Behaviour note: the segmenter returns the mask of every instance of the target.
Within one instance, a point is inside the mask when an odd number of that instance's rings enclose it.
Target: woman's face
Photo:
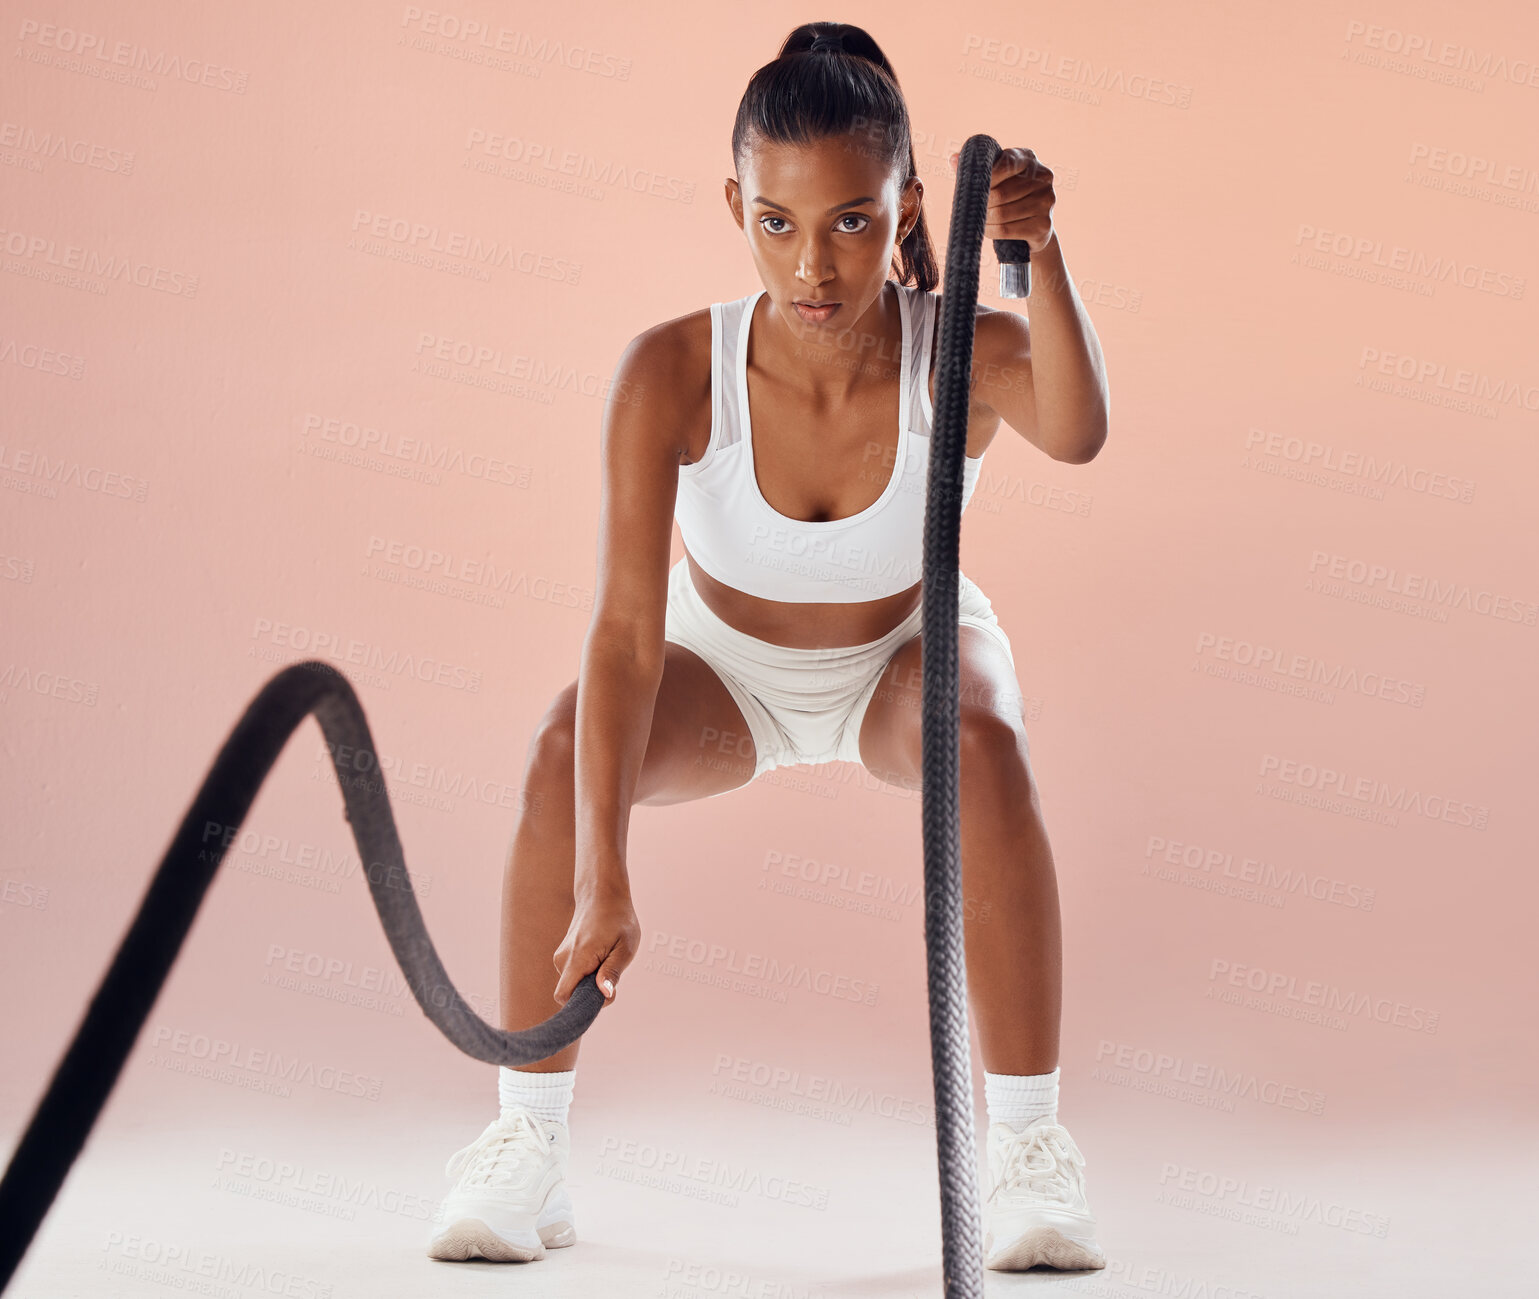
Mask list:
[[[801,337],[826,330],[835,336],[851,329],[882,292],[898,243],[918,221],[923,186],[916,176],[904,184],[873,142],[857,130],[846,137],[830,137],[804,145],[751,144],[740,179],[726,180],[727,202],[744,233],[761,279],[778,310]],[[802,312],[795,305],[798,300],[839,304],[830,310]]]

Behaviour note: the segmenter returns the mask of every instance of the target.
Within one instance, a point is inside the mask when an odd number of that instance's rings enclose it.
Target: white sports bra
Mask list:
[[[891,475],[883,492],[867,509],[843,518],[811,522],[790,518],[773,509],[763,497],[755,473],[747,387],[747,351],[754,308],[764,289],[731,302],[712,304],[712,422],[709,444],[699,460],[680,466],[675,512],[686,549],[709,576],[746,593],[775,601],[849,603],[873,600],[905,590],[922,579],[923,529],[933,411],[927,386],[937,295],[891,281],[898,292],[903,339],[900,372],[899,438]],[[962,509],[972,495],[983,459],[964,456]]]

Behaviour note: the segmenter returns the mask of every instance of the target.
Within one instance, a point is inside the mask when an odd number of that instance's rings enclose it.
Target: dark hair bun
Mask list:
[[[884,156],[905,183],[917,175],[908,109],[890,62],[870,33],[852,23],[815,22],[796,26],[782,42],[777,57],[754,72],[739,104],[732,135],[732,156],[741,176],[752,149],[761,143],[795,146],[859,132],[863,147]],[[939,284],[940,270],[921,205],[918,218],[901,241],[892,267],[900,283],[931,291]],[[840,54],[848,57],[805,57],[811,55]]]

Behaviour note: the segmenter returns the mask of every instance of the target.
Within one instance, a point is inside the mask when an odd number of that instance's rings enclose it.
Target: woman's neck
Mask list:
[[[795,315],[783,316],[767,293],[763,316],[755,321],[751,341],[754,365],[791,387],[805,392],[817,405],[841,405],[870,387],[897,381],[901,373],[903,332],[898,296],[903,289],[890,279],[859,319],[842,327],[812,325]]]

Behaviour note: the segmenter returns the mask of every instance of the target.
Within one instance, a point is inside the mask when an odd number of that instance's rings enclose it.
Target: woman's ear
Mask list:
[[[898,226],[899,233],[896,242],[901,244],[902,240],[917,226],[921,211],[923,195],[923,184],[916,174],[906,182],[900,201],[900,210]]]

